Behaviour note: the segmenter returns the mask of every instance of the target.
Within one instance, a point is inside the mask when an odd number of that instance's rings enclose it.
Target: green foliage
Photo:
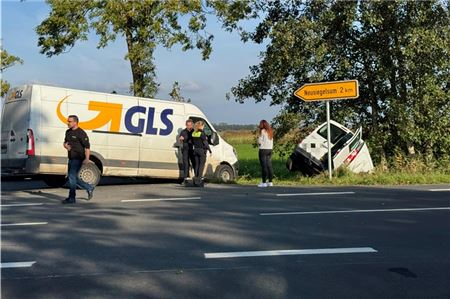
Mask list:
[[[3,97],[8,91],[10,87],[10,85],[7,81],[3,80],[3,73],[6,69],[11,67],[17,64],[23,64],[23,60],[16,56],[9,54],[6,50],[2,49],[1,50],[1,68],[0,70],[2,75],[1,84],[1,97]]]
[[[425,161],[434,161],[447,158],[450,154],[450,58],[450,26],[449,2],[437,0],[429,1],[318,1],[314,0],[266,1],[241,1],[241,13],[232,12],[224,17],[223,25],[229,30],[237,30],[244,40],[266,45],[265,51],[260,53],[260,64],[250,67],[250,74],[231,89],[236,101],[242,102],[252,97],[257,102],[270,99],[271,104],[283,104],[283,109],[273,122],[278,140],[289,134],[297,135],[296,130],[325,121],[324,103],[304,103],[293,96],[294,91],[303,84],[313,82],[358,79],[360,86],[360,96],[358,100],[332,101],[332,118],[350,127],[363,126],[363,137],[368,143],[375,161],[382,164],[398,150],[406,155],[425,157]],[[253,17],[259,22],[254,31],[244,31],[239,22]]]
[[[38,36],[38,45],[41,49],[41,52],[49,57],[69,51],[78,41],[87,40],[89,31],[95,32],[99,38],[98,48],[105,47],[119,36],[125,36],[128,52],[124,58],[130,61],[133,78],[131,89],[135,96],[153,97],[157,91],[158,87],[156,80],[156,68],[154,60],[154,50],[159,45],[169,48],[178,43],[184,52],[194,48],[201,50],[203,60],[208,59],[212,50],[211,43],[213,35],[205,31],[208,8],[214,9],[215,5],[225,10],[228,5],[224,2],[194,0],[190,1],[168,0],[164,1],[148,0],[133,1],[119,0],[100,0],[96,1],[86,0],[46,0],[51,8],[50,14],[36,29]],[[188,19],[187,24],[183,24],[184,19]]]
[[[173,101],[190,103],[192,99],[188,98],[189,99],[184,98],[181,94],[181,89],[178,82],[176,81],[175,81],[172,87],[172,89],[169,95]]]

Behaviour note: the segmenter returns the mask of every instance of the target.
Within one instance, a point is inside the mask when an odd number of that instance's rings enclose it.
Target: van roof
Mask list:
[[[88,92],[92,93],[105,95],[106,94],[112,96],[120,96],[129,97],[146,100],[150,100],[159,102],[163,102],[165,103],[170,102],[171,104],[184,105],[189,105],[194,107],[198,109],[196,106],[190,103],[178,102],[173,101],[169,100],[156,99],[152,98],[138,97],[130,95],[116,94],[87,90],[85,90],[70,88],[41,84],[24,84],[10,89],[16,89],[23,86],[23,87],[28,86],[45,87],[58,88],[66,90],[82,92]]]

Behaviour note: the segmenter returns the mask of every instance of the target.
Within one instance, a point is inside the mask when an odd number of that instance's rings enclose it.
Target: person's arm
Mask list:
[[[179,138],[179,142],[182,143],[183,143],[186,138],[187,140],[187,135],[185,131],[183,130],[180,134]]]
[[[210,152],[211,155],[212,153],[211,148],[210,148],[207,135],[204,133],[202,133],[201,137],[205,148]]]
[[[86,133],[84,131],[80,139],[81,144],[85,150],[85,159],[83,162],[83,164],[85,164],[89,162],[90,156],[90,144],[89,139]]]
[[[63,147],[68,151],[72,150],[71,149],[71,147],[68,141],[67,134],[66,135],[64,140]]]
[[[90,160],[90,148],[85,148],[85,161],[84,159],[83,164],[88,163]]]
[[[258,143],[260,146],[265,142],[266,136],[266,132],[263,128],[263,130],[261,130],[261,132],[258,138]]]

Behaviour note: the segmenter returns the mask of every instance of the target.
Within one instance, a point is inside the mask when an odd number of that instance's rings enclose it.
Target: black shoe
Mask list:
[[[65,204],[75,204],[76,202],[76,200],[75,199],[67,198],[60,203]]]
[[[93,197],[94,189],[93,189],[89,191],[87,191],[88,198],[87,199],[87,200],[91,200]]]

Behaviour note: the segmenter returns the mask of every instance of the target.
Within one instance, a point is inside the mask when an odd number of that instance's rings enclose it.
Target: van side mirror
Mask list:
[[[215,132],[211,132],[213,133],[209,136],[208,140],[209,138],[209,144],[213,145],[215,146],[219,144],[219,137],[217,133]]]

